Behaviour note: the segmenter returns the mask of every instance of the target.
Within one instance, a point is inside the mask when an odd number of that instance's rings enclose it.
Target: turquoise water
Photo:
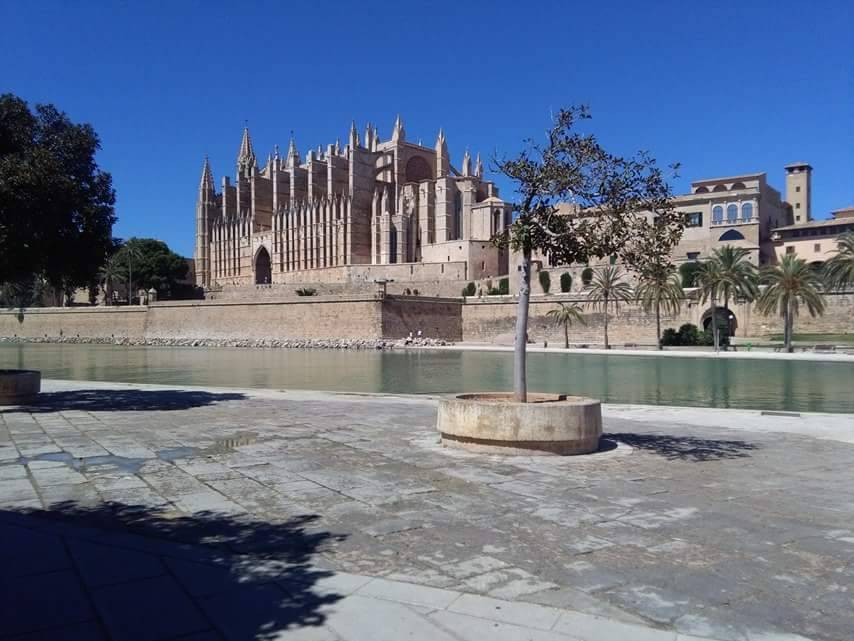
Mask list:
[[[471,391],[506,391],[512,385],[512,355],[507,352],[472,352],[449,350],[399,351],[361,351],[212,348],[123,347],[105,345],[27,344],[0,346],[0,367],[38,368],[46,378],[228,387],[291,388],[361,392],[414,393],[445,393]],[[854,412],[854,363],[765,360],[534,353],[529,355],[529,390],[592,396],[609,402],[796,411]]]

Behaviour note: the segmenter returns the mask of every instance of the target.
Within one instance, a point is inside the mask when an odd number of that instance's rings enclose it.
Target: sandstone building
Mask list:
[[[345,147],[338,142],[311,150],[301,159],[292,138],[286,157],[280,157],[277,146],[259,168],[248,129],[244,129],[234,183],[224,176],[218,192],[209,162],[204,162],[196,211],[195,273],[197,285],[208,287],[322,281],[354,278],[381,278],[387,273],[412,275],[412,280],[446,276],[455,280],[474,280],[507,274],[507,254],[490,244],[491,237],[510,223],[511,207],[499,198],[497,186],[483,178],[483,167],[479,157],[473,161],[467,151],[458,170],[451,164],[447,143],[441,130],[433,149],[407,141],[403,123],[398,116],[390,140],[382,141],[376,128],[369,125],[361,139],[353,123]],[[377,266],[368,271],[357,266]]]

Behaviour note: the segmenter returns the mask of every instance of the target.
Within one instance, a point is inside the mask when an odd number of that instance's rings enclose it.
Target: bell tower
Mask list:
[[[786,200],[792,207],[794,224],[812,221],[811,208],[811,180],[812,168],[807,162],[792,163],[785,167],[786,173]]]

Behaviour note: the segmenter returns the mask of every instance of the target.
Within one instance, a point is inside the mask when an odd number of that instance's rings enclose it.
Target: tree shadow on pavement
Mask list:
[[[122,638],[169,638],[200,634],[199,638],[273,640],[286,629],[321,626],[326,617],[323,609],[339,600],[334,573],[316,568],[311,559],[327,545],[345,537],[321,530],[314,515],[298,516],[282,522],[263,522],[244,515],[198,512],[189,517],[145,506],[110,503],[92,507],[64,501],[47,509],[0,509],[0,575],[0,594],[5,594],[0,605],[3,634],[45,634],[44,638]]]
[[[243,393],[222,392],[218,393],[196,390],[99,389],[98,389],[83,389],[40,393],[36,401],[29,404],[0,410],[0,414],[23,411],[34,413],[44,413],[76,410],[81,411],[167,411],[182,410],[207,406],[219,402],[247,399]]]
[[[671,460],[682,460],[696,462],[702,462],[751,457],[751,452],[760,449],[758,445],[742,440],[729,440],[709,439],[690,436],[678,436],[663,434],[609,433],[603,435],[603,438],[619,442],[635,448],[652,452]]]

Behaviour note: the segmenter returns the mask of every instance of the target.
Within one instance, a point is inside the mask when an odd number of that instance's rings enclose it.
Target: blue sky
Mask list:
[[[345,138],[352,118],[362,131],[370,119],[387,138],[397,112],[403,115],[408,138],[432,145],[439,127],[445,128],[453,162],[458,163],[466,147],[486,155],[514,153],[524,138],[543,133],[551,110],[573,103],[590,104],[595,119],[587,125],[613,151],[626,154],[646,148],[663,164],[682,162],[681,177],[673,185],[680,192],[694,179],[765,170],[772,185],[783,190],[783,165],[804,159],[815,167],[813,210],[817,218],[854,201],[854,3],[844,0],[695,3],[660,0],[653,2],[466,2],[440,3],[140,2],[1,2],[0,91],[10,91],[32,102],[52,102],[76,120],[92,123],[102,138],[101,166],[112,173],[117,194],[118,236],[156,236],[184,255],[192,254],[195,201],[203,157],[208,153],[216,176],[233,173],[243,122],[248,120],[257,153],[263,158],[276,142],[284,148],[293,129],[300,151]]]

